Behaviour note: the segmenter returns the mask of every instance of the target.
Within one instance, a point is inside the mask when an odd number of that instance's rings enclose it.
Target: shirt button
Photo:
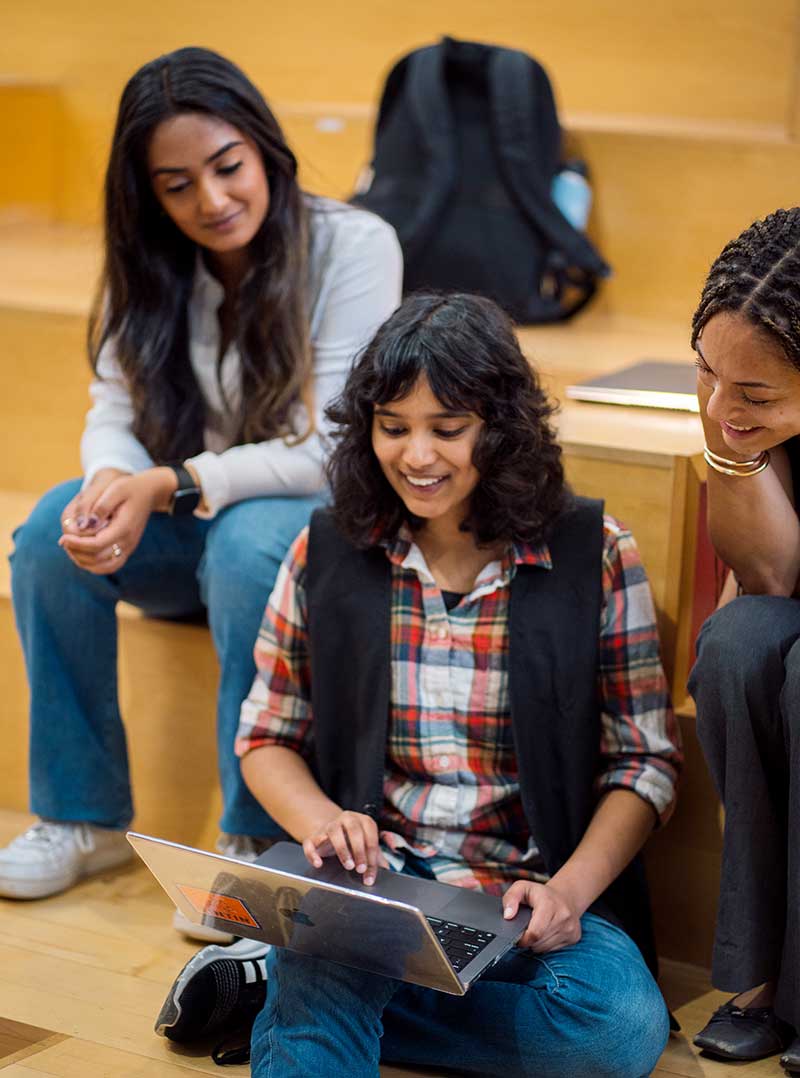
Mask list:
[[[438,761],[440,768],[444,770],[448,768],[450,764],[450,758],[445,755],[439,757],[439,761]]]
[[[447,638],[448,634],[448,630],[445,626],[441,626],[436,629],[434,634],[437,639],[443,640]]]

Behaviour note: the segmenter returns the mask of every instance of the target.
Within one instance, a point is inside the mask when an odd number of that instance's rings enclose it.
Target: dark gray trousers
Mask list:
[[[698,637],[698,656],[688,686],[696,702],[698,735],[725,811],[721,888],[711,978],[719,989],[738,993],[768,980],[777,980],[776,1012],[800,1030],[800,600],[765,596],[743,596],[734,600],[709,618]]]

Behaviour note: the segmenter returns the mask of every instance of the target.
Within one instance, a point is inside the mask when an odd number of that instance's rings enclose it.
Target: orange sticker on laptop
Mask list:
[[[247,908],[242,900],[231,896],[187,885],[177,884],[177,888],[199,914],[255,928],[261,927]]]

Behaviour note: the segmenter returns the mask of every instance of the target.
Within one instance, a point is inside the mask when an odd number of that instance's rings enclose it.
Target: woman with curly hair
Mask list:
[[[651,597],[631,534],[593,503],[569,494],[550,420],[553,411],[504,314],[488,300],[466,295],[410,297],[376,334],[329,412],[337,438],[329,465],[333,509],[318,511],[291,547],[278,575],[255,650],[259,675],[243,708],[237,744],[246,781],[260,803],[301,844],[312,867],[333,856],[372,885],[379,865],[498,895],[509,918],[525,905],[532,911],[521,944],[483,976],[465,997],[454,997],[277,948],[267,955],[266,1005],[256,1020],[251,1041],[254,1076],[376,1076],[380,1060],[433,1067],[455,1065],[474,1074],[638,1078],[652,1071],[667,1038],[667,1011],[644,957],[653,960],[647,899],[636,855],[656,823],[671,814],[680,752],[659,655]],[[230,1022],[230,992],[221,1007],[214,985],[256,983],[233,967],[253,959],[252,941],[242,941],[248,959],[211,948],[172,988],[157,1028],[178,1041]]]
[[[220,849],[249,857],[277,828],[245,788],[233,748],[240,707],[255,674],[251,650],[281,559],[323,491],[324,406],[340,390],[354,357],[399,302],[402,262],[393,229],[369,213],[305,194],[298,185],[296,160],[260,91],[235,64],[206,49],[185,47],[147,63],[128,80],[120,102],[105,184],[105,265],[91,322],[92,399],[81,445],[83,477],[48,492],[16,535],[12,569],[14,607],[31,687],[31,801],[40,821],[0,852],[0,896],[41,898],[131,857],[124,833],[133,815],[125,736],[117,698],[116,602],[125,600],[158,617],[206,614],[220,663],[217,730],[223,804]]]
[[[689,687],[696,701],[698,734],[725,811],[721,884],[712,973],[714,986],[736,994],[715,1012],[694,1043],[723,1059],[753,1060],[783,1051],[781,1062],[789,1071],[800,1072],[800,636],[800,208],[777,211],[754,223],[726,246],[711,267],[693,323],[691,340],[697,354],[699,399],[706,440],[710,533],[719,556],[732,570],[727,600],[703,627]]]

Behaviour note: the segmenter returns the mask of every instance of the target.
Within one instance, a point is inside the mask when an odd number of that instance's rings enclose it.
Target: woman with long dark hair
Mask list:
[[[800,600],[800,208],[774,211],[728,243],[711,267],[692,325],[692,342],[697,354],[699,402],[706,440],[710,536],[718,553],[732,571],[724,604],[703,626],[689,687],[696,700],[698,735],[725,811],[721,883],[712,972],[714,986],[735,994],[715,1012],[694,1043],[722,1059],[753,1060],[783,1052],[781,1062],[791,1072],[800,1074]]]
[[[505,317],[491,301],[468,295],[412,295],[376,334],[329,413],[337,428],[330,466],[332,510],[318,510],[286,555],[255,647],[259,675],[243,708],[238,743],[244,777],[256,797],[302,846],[312,870],[333,856],[371,887],[381,866],[497,895],[508,918],[531,908],[521,943],[458,997],[275,947],[266,955],[266,984],[257,966],[267,948],[249,940],[200,952],[176,981],[156,1025],[176,1041],[223,1032],[267,998],[252,1031],[252,1074],[377,1077],[379,1060],[417,1066],[449,1067],[487,1076],[638,1078],[651,1072],[667,1039],[667,1011],[644,958],[654,961],[647,896],[636,855],[653,827],[671,814],[680,751],[658,650],[652,602],[633,538],[595,502],[574,498],[565,487],[561,457],[550,423],[552,410]]]
[[[159,617],[206,611],[222,669],[217,712],[223,807],[221,848],[244,857],[277,829],[245,788],[233,747],[240,707],[253,679],[252,649],[263,607],[286,549],[318,501],[323,487],[324,405],[340,388],[354,356],[400,300],[401,259],[394,231],[374,215],[303,194],[297,183],[295,159],[261,93],[233,63],[206,49],[185,48],[149,62],[130,79],[121,98],[105,185],[105,266],[90,324],[93,403],[82,439],[83,480],[62,484],[44,497],[17,535],[12,564],[14,605],[31,687],[31,798],[40,822],[0,852],[0,895],[33,898],[51,894],[128,857],[124,832],[133,815],[124,732],[117,703],[115,603],[124,599]]]

